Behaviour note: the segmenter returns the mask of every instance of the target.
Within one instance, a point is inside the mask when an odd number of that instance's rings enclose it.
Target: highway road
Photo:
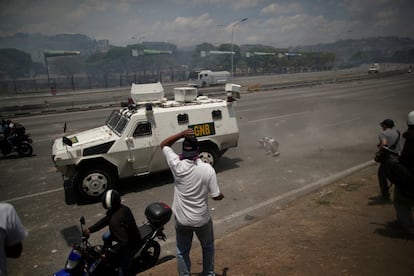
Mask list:
[[[89,109],[116,106],[129,97],[130,91],[130,87],[116,87],[105,89],[73,91],[59,91],[55,94],[41,92],[33,93],[27,93],[20,92],[15,95],[0,95],[0,117],[18,117],[66,111],[86,110]],[[382,78],[387,77],[391,74],[398,74],[407,73],[398,65],[383,65],[384,72],[377,74],[372,74],[368,75],[365,67],[361,67],[335,71],[309,72],[292,74],[264,75],[234,78],[232,82],[242,85],[244,91],[253,88],[257,90],[266,90],[273,88],[300,87],[324,83],[341,82],[358,79],[377,78]],[[187,82],[180,82],[178,83],[163,83],[166,98],[173,96],[173,87],[186,86]],[[205,95],[214,94],[218,92],[223,92],[223,86],[214,86],[216,87],[200,88],[197,90]]]
[[[412,75],[406,74],[392,77],[280,90],[271,90],[243,95],[237,103],[236,110],[240,131],[239,146],[228,151],[217,164],[218,180],[226,199],[219,202],[210,202],[216,229],[216,236],[235,230],[276,210],[280,207],[273,199],[282,198],[289,193],[338,174],[353,167],[371,160],[376,149],[377,135],[380,130],[379,122],[387,117],[393,118],[399,130],[405,130],[406,113],[414,109],[414,80]],[[53,140],[63,135],[63,126],[66,121],[69,134],[102,125],[110,113],[110,109],[95,110],[21,117],[15,120],[24,125],[34,140],[34,156],[29,158],[3,157],[0,161],[1,182],[0,187],[0,200],[12,203],[18,211],[30,235],[24,244],[24,254],[19,260],[9,260],[10,275],[49,275],[63,266],[69,250],[69,244],[76,240],[78,221],[81,216],[85,216],[88,226],[104,215],[104,211],[99,203],[83,205],[76,204],[65,193],[60,175],[54,169],[50,155],[50,148]],[[118,188],[123,195],[124,203],[132,208],[138,223],[144,221],[144,207],[153,201],[163,201],[171,205],[173,189],[170,173],[166,172],[150,176],[130,178],[122,181]],[[260,148],[258,140],[266,136],[272,137],[280,143],[280,156],[273,157]],[[172,220],[166,227],[167,243],[161,242],[163,256],[174,255],[174,234]],[[92,242],[99,242],[100,234],[92,236]]]

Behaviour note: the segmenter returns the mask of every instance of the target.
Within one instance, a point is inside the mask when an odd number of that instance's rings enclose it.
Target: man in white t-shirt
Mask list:
[[[23,240],[27,237],[27,233],[23,226],[19,217],[17,213],[12,205],[8,203],[0,203],[0,276],[7,276],[7,262],[6,258],[19,258],[23,249]]]
[[[210,214],[208,204],[208,199],[209,193],[214,200],[222,200],[224,197],[219,188],[214,168],[209,164],[205,163],[198,158],[198,144],[192,129],[188,129],[184,131],[171,136],[167,138],[161,143],[161,147],[174,177],[174,199],[172,207],[176,220],[176,241],[178,272],[180,276],[191,274],[191,261],[189,255],[192,243],[193,236],[194,232],[201,243],[203,255],[203,271],[202,275],[210,276],[215,275],[214,270],[214,236],[213,225]],[[182,138],[184,138],[182,155],[178,155],[172,150],[171,146]]]

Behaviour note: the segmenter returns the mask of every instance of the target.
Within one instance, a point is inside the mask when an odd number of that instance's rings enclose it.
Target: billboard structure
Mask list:
[[[43,52],[45,60],[45,64],[47,72],[48,83],[50,83],[50,79],[48,65],[47,58],[54,57],[65,56],[80,55],[80,51],[75,51],[57,50],[44,50]]]

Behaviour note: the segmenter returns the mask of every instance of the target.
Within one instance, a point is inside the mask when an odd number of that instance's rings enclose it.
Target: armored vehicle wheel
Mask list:
[[[116,180],[114,175],[109,168],[104,166],[100,167],[97,166],[95,167],[80,168],[78,172],[76,172],[72,180],[72,184],[75,189],[83,199],[95,201],[100,200],[103,194],[113,186]]]
[[[199,157],[202,161],[211,165],[212,166],[214,166],[217,162],[219,155],[216,149],[215,149],[211,146],[201,146],[200,149]]]

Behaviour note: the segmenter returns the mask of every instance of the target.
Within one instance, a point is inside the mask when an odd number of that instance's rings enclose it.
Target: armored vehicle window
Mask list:
[[[129,120],[129,119],[125,117],[121,117],[118,123],[117,124],[115,130],[113,131],[119,135],[122,135],[123,132]]]
[[[177,118],[178,124],[185,124],[189,122],[188,114],[180,114],[176,116],[178,117]]]
[[[127,117],[123,116],[122,115],[119,111],[115,110],[111,113],[111,114],[107,120],[106,125],[113,131],[118,135],[121,136],[129,120]]]
[[[121,115],[117,110],[113,110],[111,114],[108,119],[107,118],[106,125],[112,130],[114,130],[121,116]]]
[[[216,110],[212,111],[212,116],[213,120],[218,120],[222,119],[222,114],[221,110]]]
[[[139,122],[133,134],[133,137],[144,136],[152,135],[152,131],[151,124],[148,122]]]

